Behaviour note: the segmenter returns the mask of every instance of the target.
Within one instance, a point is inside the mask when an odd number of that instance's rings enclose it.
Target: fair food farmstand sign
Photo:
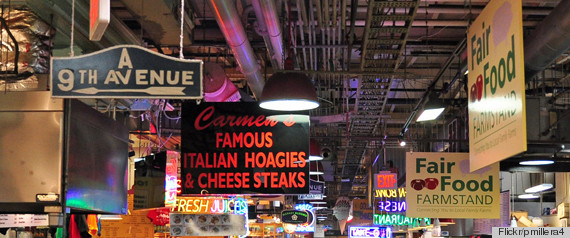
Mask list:
[[[309,117],[306,112],[293,114],[285,112],[271,111],[261,109],[257,102],[211,103],[203,102],[198,105],[194,102],[186,102],[182,105],[181,170],[181,187],[182,194],[199,194],[203,193],[216,194],[309,194]]]
[[[53,97],[68,98],[160,98],[183,99],[201,99],[203,90],[202,80],[203,76],[202,71],[203,62],[199,60],[187,60],[166,56],[136,45],[119,45],[92,53],[75,57],[53,57],[51,63],[51,88]]]
[[[500,219],[500,203],[499,162],[473,172],[469,172],[469,153],[435,153],[407,152],[406,157],[406,179],[407,183],[406,199],[407,207],[406,216],[417,217],[446,218],[475,218]]]
[[[468,54],[468,76],[469,98],[468,102],[469,126],[470,171],[474,171],[527,150],[525,99],[525,86],[522,23],[522,4],[520,0],[494,0],[490,1],[468,30],[467,36]]]

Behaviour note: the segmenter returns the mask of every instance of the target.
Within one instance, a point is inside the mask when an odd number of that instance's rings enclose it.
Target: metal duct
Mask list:
[[[263,22],[267,30],[267,34],[269,38],[271,47],[272,50],[269,51],[269,55],[272,59],[272,60],[278,64],[279,69],[283,69],[284,60],[283,43],[281,31],[279,23],[279,19],[277,15],[277,9],[274,0],[253,0],[252,4],[255,10],[256,18],[257,16],[258,21]]]
[[[530,79],[549,65],[559,56],[570,48],[570,17],[568,17],[568,12],[570,12],[570,1],[561,1],[554,9],[537,27],[525,41],[524,47],[525,61],[525,75],[526,79]]]
[[[237,88],[231,81],[227,76],[221,66],[215,63],[209,62],[205,62],[203,66],[204,70],[204,101],[209,102],[235,102],[240,100],[241,96]]]
[[[0,16],[0,23],[2,23],[1,41],[0,51],[2,56],[0,72],[3,76],[0,80],[0,91],[14,91],[38,88],[38,79],[34,74],[45,74],[49,72],[50,50],[50,44],[53,38],[53,29],[46,23],[41,20],[30,10],[26,7],[16,7],[4,12]]]
[[[235,58],[242,72],[246,77],[248,84],[256,98],[260,97],[263,90],[264,80],[260,70],[260,66],[257,61],[242,24],[240,18],[234,5],[232,5],[233,1],[217,0],[209,0],[208,2],[211,9],[215,16],[217,22],[228,44],[232,50]]]

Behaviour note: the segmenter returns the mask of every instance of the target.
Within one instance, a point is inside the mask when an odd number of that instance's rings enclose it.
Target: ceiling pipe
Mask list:
[[[525,63],[525,77],[527,81],[536,76],[539,72],[543,70],[555,60],[559,56],[570,48],[570,17],[568,17],[568,12],[570,12],[570,1],[561,1],[547,17],[542,21],[525,41],[524,49]]]
[[[277,13],[277,9],[274,0],[253,0],[252,3],[258,21],[263,23],[267,30],[268,37],[270,42],[271,48],[268,47],[269,55],[273,61],[271,62],[276,62],[279,69],[283,69],[284,65],[284,55],[283,38]]]
[[[236,9],[232,1],[218,0],[208,0],[208,3],[225,38],[232,50],[235,58],[243,74],[245,75],[247,82],[255,97],[259,98],[263,89],[264,83],[264,79],[252,48],[246,34]]]
[[[485,6],[474,6],[470,9],[461,5],[436,5],[432,6],[429,6],[428,11],[431,14],[480,14],[484,7]],[[523,15],[542,15],[544,16],[549,15],[553,8],[547,7],[523,7]],[[360,6],[356,9],[358,13],[366,13],[369,6]],[[407,13],[405,8],[397,8],[393,10],[395,14],[403,14]],[[422,13],[426,11],[424,6],[419,6],[417,12]],[[294,7],[293,9],[295,12],[298,8]]]

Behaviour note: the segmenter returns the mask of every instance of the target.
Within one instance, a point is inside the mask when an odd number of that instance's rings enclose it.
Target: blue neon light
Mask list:
[[[407,205],[405,201],[400,201],[402,202],[396,201],[379,201],[379,206],[378,204],[379,211],[394,212],[402,212],[407,210]]]
[[[298,224],[295,230],[296,233],[314,232],[315,230],[315,220],[316,220],[314,212],[314,207],[310,204],[298,204],[295,206],[295,210],[304,211],[311,213],[312,217],[312,221],[302,224]]]
[[[392,231],[390,227],[354,227],[350,226],[349,229],[348,237],[351,238],[391,238],[392,236]]]

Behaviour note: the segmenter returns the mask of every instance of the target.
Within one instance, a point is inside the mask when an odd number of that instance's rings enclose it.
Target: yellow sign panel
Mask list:
[[[500,191],[499,162],[472,173],[469,170],[469,153],[431,153],[407,152],[406,157],[406,189],[406,199],[407,207],[406,216],[411,217],[454,218],[479,218],[496,219],[500,218]]]
[[[469,121],[470,171],[474,171],[527,150],[526,129],[523,40],[522,27],[522,5],[520,0],[492,0],[487,5],[468,30],[467,36],[468,56],[468,85],[469,97],[468,101]]]

